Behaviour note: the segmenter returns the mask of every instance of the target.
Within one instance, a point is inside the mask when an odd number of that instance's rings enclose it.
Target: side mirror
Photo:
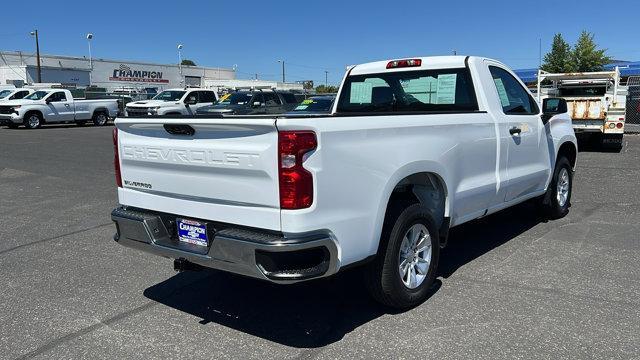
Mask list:
[[[187,97],[189,98],[185,99],[185,104],[188,105],[193,105],[197,104],[197,99],[194,97]]]
[[[565,113],[568,111],[567,104],[566,100],[562,98],[547,98],[543,100],[542,107],[542,120],[545,125],[554,115]]]
[[[52,100],[50,96],[49,98],[45,99],[45,103],[48,104],[52,102]]]

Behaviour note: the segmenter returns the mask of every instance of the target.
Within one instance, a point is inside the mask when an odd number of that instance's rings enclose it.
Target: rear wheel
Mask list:
[[[37,113],[30,113],[25,116],[24,121],[23,123],[26,128],[30,129],[34,129],[39,128],[42,124],[42,120],[41,116]]]
[[[416,306],[426,299],[435,278],[439,257],[439,243],[437,226],[428,210],[419,204],[410,204],[387,218],[384,225],[379,252],[375,260],[364,269],[366,284],[372,296],[378,301],[388,306],[402,309]]]
[[[108,115],[103,112],[98,112],[94,114],[93,119],[92,119],[95,126],[103,126],[107,123],[108,119]]]

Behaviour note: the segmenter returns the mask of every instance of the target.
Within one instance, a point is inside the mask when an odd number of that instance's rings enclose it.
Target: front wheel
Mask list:
[[[27,115],[24,120],[24,126],[29,129],[35,129],[40,127],[42,123],[42,119],[40,115],[36,113],[30,113],[32,114],[27,114]]]
[[[395,216],[388,216],[384,225],[379,252],[375,260],[364,269],[366,284],[372,296],[378,301],[388,306],[401,309],[409,308],[417,305],[424,301],[428,296],[436,275],[440,250],[437,226],[428,210],[419,204],[411,204],[406,207]]]
[[[567,158],[561,156],[557,161],[554,171],[554,173],[546,193],[541,200],[544,214],[551,219],[558,219],[567,215],[569,211],[571,197],[572,193],[573,171]]]

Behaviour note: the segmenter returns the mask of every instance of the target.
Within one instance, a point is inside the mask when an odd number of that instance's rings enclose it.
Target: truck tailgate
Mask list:
[[[277,155],[278,135],[274,118],[258,117],[236,118],[118,118],[115,122],[118,132],[118,141],[123,188],[118,189],[120,204],[196,218],[276,230],[280,230],[280,218]],[[193,135],[178,133],[185,130],[194,129]]]

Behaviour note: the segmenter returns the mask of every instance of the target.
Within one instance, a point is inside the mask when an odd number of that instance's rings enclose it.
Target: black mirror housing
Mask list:
[[[567,103],[565,99],[561,98],[547,98],[543,100],[542,107],[542,119],[545,124],[549,119],[555,115],[565,113],[568,111]]]

